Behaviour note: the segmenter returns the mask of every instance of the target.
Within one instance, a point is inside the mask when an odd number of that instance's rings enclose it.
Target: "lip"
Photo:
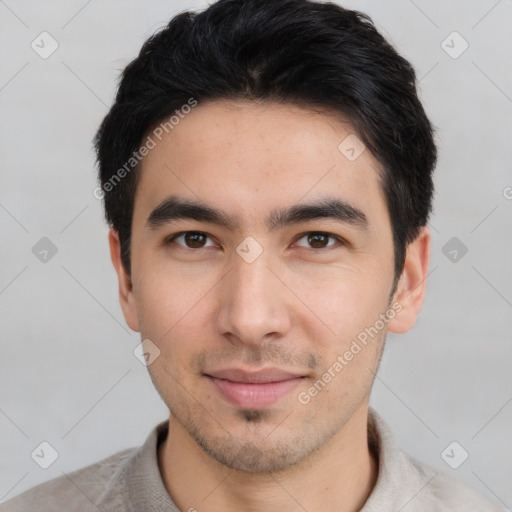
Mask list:
[[[221,396],[231,404],[240,408],[251,409],[266,407],[273,404],[300,384],[305,376],[291,373],[286,371],[274,368],[260,370],[256,372],[248,372],[238,369],[227,369],[210,373],[205,375],[212,383]]]
[[[302,375],[292,373],[276,368],[265,368],[254,372],[250,372],[234,368],[232,369],[227,369],[211,372],[207,374],[208,376],[240,383],[266,383],[279,382],[302,377]]]

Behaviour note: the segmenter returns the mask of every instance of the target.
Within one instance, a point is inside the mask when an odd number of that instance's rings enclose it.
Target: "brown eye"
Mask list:
[[[194,249],[201,249],[208,246],[204,244],[209,237],[205,233],[197,231],[188,231],[186,232],[179,233],[169,238],[166,243],[171,243],[181,239],[185,242],[183,243],[179,243],[177,244],[187,248]]]
[[[326,248],[331,247],[336,244],[328,244],[329,239],[333,239],[339,242],[343,242],[340,238],[335,236],[328,233],[320,232],[311,232],[302,236],[299,240],[306,239],[307,243],[310,248],[317,249],[322,249]],[[305,247],[304,245],[300,245],[298,246]]]

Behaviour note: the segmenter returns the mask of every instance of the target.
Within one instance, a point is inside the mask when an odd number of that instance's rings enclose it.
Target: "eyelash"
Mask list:
[[[303,233],[297,237],[294,243],[300,240],[306,236],[311,234],[315,234],[324,235],[334,239],[338,241],[342,246],[347,244],[345,240],[338,236],[331,233],[320,231],[309,231],[304,233]],[[164,245],[168,245],[174,242],[178,238],[183,235],[194,233],[195,234],[203,235],[211,239],[211,238],[207,233],[200,231],[192,230],[187,231],[183,231],[175,234],[168,237],[164,240]],[[315,252],[324,252],[328,249],[335,247],[335,245],[329,245],[322,248],[308,248]],[[181,248],[197,252],[203,249],[208,249],[208,247],[199,248],[197,249],[178,244]]]

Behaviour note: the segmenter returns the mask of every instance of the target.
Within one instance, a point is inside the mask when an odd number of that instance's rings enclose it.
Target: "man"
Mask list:
[[[411,329],[424,300],[430,248],[429,217],[433,192],[432,173],[437,159],[432,128],[416,93],[414,69],[379,34],[368,17],[333,4],[299,0],[219,0],[201,13],[182,13],[145,43],[138,57],[124,70],[116,100],[96,135],[100,185],[96,192],[104,199],[112,261],[118,276],[121,307],[129,327],[140,334],[151,379],[170,411],[170,419],[156,426],[142,447],[130,449],[35,488],[4,504],[2,510],[200,511],[424,511],[498,511],[497,507],[468,487],[399,451],[387,426],[369,404],[372,385],[381,360],[387,331],[402,333]]]

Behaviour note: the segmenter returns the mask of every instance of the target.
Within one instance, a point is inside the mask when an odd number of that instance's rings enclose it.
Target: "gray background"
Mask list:
[[[144,40],[179,11],[206,6],[201,1],[49,1],[0,0],[0,177],[0,260],[1,353],[0,358],[0,502],[34,485],[92,463],[125,448],[142,444],[153,425],[167,417],[167,410],[154,389],[145,368],[132,354],[140,338],[126,326],[118,303],[116,275],[111,265],[101,204],[91,193],[96,185],[91,138],[112,101],[119,72],[135,56]],[[512,271],[512,175],[511,171],[512,95],[512,2],[508,0],[463,1],[375,0],[342,3],[367,13],[416,68],[425,107],[438,132],[440,158],[436,173],[435,213],[432,218],[433,246],[427,300],[414,329],[405,335],[390,335],[371,402],[389,424],[401,449],[467,483],[504,508],[512,508],[512,371]],[[48,469],[41,469],[30,456],[41,441],[48,441],[60,455]],[[469,452],[469,458],[457,469],[450,468],[440,455],[453,440]],[[42,31],[48,31],[60,47],[44,60],[30,46]],[[32,252],[33,246],[45,236],[58,248],[56,254],[43,263]],[[455,31],[469,44],[467,51],[453,58],[464,46]],[[460,458],[462,451],[457,447],[451,460]],[[469,250],[462,257],[462,243]]]

